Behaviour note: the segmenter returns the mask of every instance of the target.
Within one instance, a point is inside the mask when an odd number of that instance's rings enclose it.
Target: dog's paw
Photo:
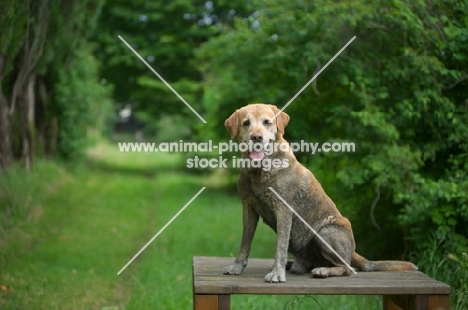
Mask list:
[[[330,276],[329,268],[323,267],[319,267],[321,268],[316,268],[311,271],[313,277],[320,278],[326,278]]]
[[[233,264],[235,265],[231,265],[224,268],[224,272],[222,272],[226,275],[240,275],[243,271],[244,268],[243,264]]]
[[[272,271],[265,276],[265,282],[273,283],[284,282],[286,281],[286,273],[285,268],[274,268]]]

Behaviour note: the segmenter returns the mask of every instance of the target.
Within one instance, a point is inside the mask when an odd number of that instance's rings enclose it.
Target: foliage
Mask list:
[[[468,35],[467,2],[431,1],[381,1],[377,4],[367,1],[336,2],[326,0],[314,1],[253,1],[254,11],[248,18],[236,19],[234,27],[223,26],[221,36],[212,39],[197,52],[205,75],[211,83],[206,86],[204,102],[212,128],[221,128],[224,120],[237,108],[251,102],[266,102],[282,106],[355,35],[357,39],[319,76],[316,87],[310,86],[286,109],[292,120],[287,129],[287,140],[326,141],[342,140],[356,142],[356,154],[322,154],[314,157],[299,154],[303,162],[325,176],[324,186],[333,196],[339,207],[353,221],[359,251],[371,257],[385,255],[392,257],[408,254],[408,250],[421,254],[432,245],[426,232],[433,231],[437,240],[446,240],[440,244],[442,253],[458,255],[468,246],[468,196],[468,143],[467,83]],[[377,222],[381,222],[381,232],[368,233],[375,230],[366,215],[377,192],[380,198],[376,206]],[[423,259],[416,254],[416,261]],[[403,235],[409,243],[403,243]]]
[[[183,140],[189,140],[192,132],[188,126],[184,126],[184,120],[181,116],[177,115],[163,115],[158,121],[156,125],[157,129],[156,141],[167,142]]]
[[[55,86],[55,103],[60,122],[59,123],[59,154],[66,159],[71,159],[79,157],[83,155],[88,145],[87,133],[90,127],[103,128],[106,117],[111,111],[110,92],[110,87],[96,83],[96,79],[98,76],[98,63],[85,47],[81,50],[74,51],[74,60],[71,67],[60,70],[57,84]]]
[[[468,277],[468,255],[465,251],[457,255],[451,254],[447,255],[444,249],[443,243],[451,241],[447,240],[439,240],[433,234],[426,243],[428,246],[421,255],[414,254],[414,258],[419,260],[418,266],[427,274],[438,279],[443,282],[450,283],[456,288],[451,295],[453,308],[458,309],[466,309],[468,305],[468,284],[466,280]]]
[[[87,41],[96,27],[103,1],[77,0],[73,2],[62,3],[58,1],[52,8],[53,19],[49,36],[50,43],[45,50],[45,54],[42,63],[42,67],[53,90],[49,107],[49,117],[58,117],[58,156],[68,160],[82,157],[90,141],[89,134],[91,130],[98,131],[104,130],[107,125],[107,119],[112,113],[112,103],[110,99],[112,87],[101,82],[99,76],[101,64],[92,55],[95,46]]]
[[[12,60],[21,47],[23,37],[26,31],[25,27],[27,22],[27,16],[24,4],[19,1],[11,0],[7,0],[2,3],[0,10],[0,16],[3,16],[0,20],[0,29],[2,29],[0,44],[0,55],[9,58],[5,64],[7,73],[12,70],[13,64]]]
[[[91,50],[88,42],[89,34],[94,31],[103,1],[75,0],[71,1],[53,0],[44,0],[38,1],[21,0],[4,2],[0,11],[1,27],[0,54],[0,166],[6,171],[14,160],[21,160],[27,170],[33,166],[35,155],[51,157],[57,153],[69,159],[77,157],[79,153],[83,153],[88,129],[102,130],[104,114],[109,112],[109,87],[100,86],[98,74],[99,64],[90,58]]]
[[[184,104],[118,37],[119,35],[134,48],[157,73],[161,76],[199,113],[203,116],[204,112],[200,103],[203,92],[202,84],[203,79],[198,69],[198,64],[194,56],[194,50],[218,31],[208,26],[223,22],[231,23],[234,16],[242,15],[246,6],[245,1],[194,1],[176,0],[169,3],[164,1],[120,0],[118,1],[108,1],[103,8],[99,24],[99,33],[95,36],[99,46],[96,55],[103,64],[102,77],[108,82],[115,85],[114,95],[117,102],[117,109],[129,104],[134,110],[145,114],[145,119],[152,116],[148,121],[154,123],[163,115],[178,115],[183,118],[183,123],[191,127],[200,122]]]

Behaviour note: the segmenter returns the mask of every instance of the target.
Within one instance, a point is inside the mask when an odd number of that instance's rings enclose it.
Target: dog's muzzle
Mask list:
[[[262,134],[258,133],[253,133],[250,135],[249,148],[249,155],[252,160],[258,161],[262,160],[265,156],[265,151],[268,145],[268,141],[264,141],[263,136]]]

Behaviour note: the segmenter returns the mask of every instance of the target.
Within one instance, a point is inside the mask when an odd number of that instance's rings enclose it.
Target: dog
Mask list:
[[[416,266],[410,262],[402,261],[370,261],[355,252],[355,242],[350,221],[341,215],[335,204],[325,192],[321,185],[310,171],[298,162],[283,136],[291,117],[273,105],[261,104],[251,104],[236,110],[224,123],[232,139],[238,136],[239,142],[251,146],[241,152],[246,167],[241,167],[237,184],[243,207],[243,230],[240,249],[233,265],[225,267],[224,274],[237,275],[242,273],[247,264],[252,241],[260,217],[277,233],[277,239],[275,257],[272,269],[265,277],[265,281],[274,283],[286,281],[286,272],[288,252],[294,255],[294,261],[288,267],[292,273],[301,274],[311,271],[313,277],[324,278],[350,275],[351,271],[343,261],[312,232],[270,189],[274,189],[352,268],[362,271],[390,271],[417,270]],[[263,163],[268,163],[269,169],[265,169]]]

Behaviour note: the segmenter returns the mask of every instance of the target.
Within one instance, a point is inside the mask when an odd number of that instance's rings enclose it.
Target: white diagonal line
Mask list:
[[[357,274],[355,270],[326,242],[306,221],[282,198],[272,187],[269,187],[270,190],[288,207],[305,225],[323,242],[350,270],[355,274]]]
[[[193,201],[197,198],[206,187],[204,187],[176,214],[172,217],[172,218],[155,236],[136,254],[134,256],[117,274],[118,276],[124,270],[128,267],[128,265],[132,263],[134,259],[139,256],[139,254],[147,248],[151,242],[152,242],[173,222]]]
[[[326,69],[328,65],[336,59],[352,42],[356,37],[355,35],[351,40],[349,40],[347,44],[339,51],[335,55],[334,57],[330,59],[327,63],[318,73],[314,75],[310,81],[301,89],[299,91],[295,96],[291,98],[289,102],[285,104],[285,105],[275,116],[275,118],[283,111],[288,107],[290,103],[296,99],[303,91],[306,88],[320,75],[322,71]]]
[[[135,55],[153,72],[170,90],[188,107],[203,123],[207,123],[182,97],[164,80],[162,76],[157,73],[139,54],[119,35],[118,37]]]

